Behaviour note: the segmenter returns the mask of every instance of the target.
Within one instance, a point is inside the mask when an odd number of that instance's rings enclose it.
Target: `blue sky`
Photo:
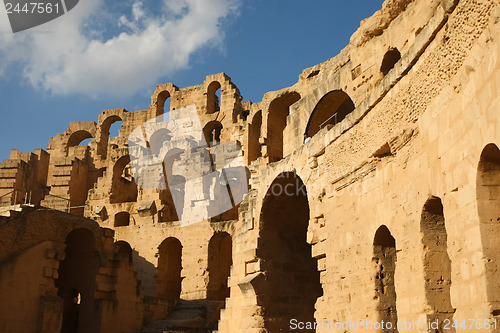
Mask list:
[[[0,7],[0,110],[2,117],[0,136],[0,160],[8,158],[12,147],[26,153],[46,146],[49,138],[64,131],[72,121],[95,121],[103,109],[123,107],[130,111],[147,109],[156,84],[173,82],[178,88],[202,83],[206,75],[224,72],[230,76],[246,100],[259,102],[267,91],[277,90],[294,84],[302,70],[333,57],[348,44],[350,36],[359,26],[360,21],[370,16],[381,7],[383,0],[329,1],[325,0],[142,0],[82,0],[73,10],[53,21],[35,28],[12,34],[4,7]]]

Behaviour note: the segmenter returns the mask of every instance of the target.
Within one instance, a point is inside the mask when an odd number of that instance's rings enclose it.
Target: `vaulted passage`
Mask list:
[[[130,157],[127,155],[120,158],[115,164],[113,168],[112,185],[111,193],[110,198],[110,203],[134,202],[137,200],[137,196],[138,192],[136,183],[133,177],[131,168],[130,163]]]
[[[392,323],[393,329],[384,330],[384,332],[397,332],[396,326],[397,322],[396,297],[396,293],[394,281],[394,276],[396,264],[396,242],[387,227],[383,225],[376,232],[373,245],[374,251],[373,259],[375,264],[375,299],[378,301],[376,309],[378,313],[378,322],[384,321],[384,323]]]
[[[493,315],[500,315],[500,214],[500,150],[495,144],[490,143],[483,149],[478,167],[476,193],[482,245],[486,270],[487,294],[487,300],[491,303]]]
[[[95,249],[94,235],[88,229],[76,229],[69,233],[66,239],[65,259],[60,264],[58,272],[59,277],[55,283],[58,290],[58,296],[62,297],[64,301],[63,318],[61,333],[76,333],[93,332],[98,331],[98,322],[95,310],[94,294],[96,289],[96,276],[99,266],[97,253]]]
[[[182,277],[181,276],[182,264],[182,246],[179,240],[170,236],[162,242],[159,247],[158,269],[157,280],[157,297],[169,299],[176,299],[180,298]]]
[[[289,107],[300,99],[300,95],[294,91],[283,95],[277,98],[270,103],[267,127],[267,147],[270,162],[280,161],[283,157],[283,149],[284,139],[283,137],[284,131],[287,125],[287,118],[289,114]]]
[[[315,107],[311,115],[305,132],[308,137],[314,136],[319,130],[328,125],[334,125],[341,122],[345,117],[355,109],[354,103],[348,95],[341,90],[335,90],[328,93],[322,97]]]
[[[322,295],[322,289],[317,268],[317,260],[311,257],[311,246],[306,241],[306,237],[309,219],[309,207],[306,189],[301,179],[293,173],[283,173],[275,179],[268,191],[264,200],[260,220],[261,229],[257,255],[261,260],[261,266],[267,279],[264,284],[257,292],[258,304],[263,306],[264,312],[264,326],[270,332],[288,332],[290,328],[290,319],[296,319],[300,321],[314,321],[315,303],[318,297]]]
[[[119,135],[119,132],[123,124],[123,121],[120,116],[116,115],[112,115],[105,119],[102,123],[100,129],[101,136],[100,141],[98,144],[98,154],[102,156],[102,158],[107,158],[107,150],[110,137],[115,137]]]
[[[221,132],[223,127],[223,125],[219,122],[214,120],[207,123],[203,129],[203,131],[207,145],[211,147],[216,145],[220,143]]]
[[[444,323],[445,319],[452,320],[454,311],[451,305],[450,293],[451,279],[451,262],[447,252],[447,236],[442,201],[437,197],[431,197],[425,204],[422,212],[421,223],[422,242],[424,254],[425,291],[428,305],[432,308],[432,313],[427,316],[433,322],[437,319],[439,323]],[[455,332],[454,328],[450,327],[447,329],[440,327],[441,331]]]
[[[207,298],[214,300],[225,300],[225,298],[229,297],[229,291],[228,280],[232,263],[232,240],[230,235],[225,232],[217,232],[211,239],[209,243],[208,254],[208,262],[209,280],[207,290]]]

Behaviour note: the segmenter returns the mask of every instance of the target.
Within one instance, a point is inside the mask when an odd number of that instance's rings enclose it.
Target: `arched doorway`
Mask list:
[[[394,279],[396,264],[396,242],[389,230],[386,226],[383,225],[376,230],[373,245],[373,258],[375,265],[375,298],[377,302],[378,323],[384,322],[387,328],[387,323],[391,323],[392,329],[385,329],[384,332],[397,332],[397,322],[396,293]]]
[[[476,182],[476,195],[478,212],[484,261],[486,270],[487,298],[491,306],[492,314],[496,316],[500,315],[500,209],[500,151],[497,145],[490,143],[483,149],[478,166]]]
[[[130,161],[130,156],[126,155],[119,158],[113,167],[112,184],[110,199],[110,203],[136,202],[138,193],[137,185],[133,176]]]
[[[58,278],[55,283],[58,290],[58,296],[63,297],[64,303],[61,333],[80,333],[98,331],[98,325],[94,302],[94,295],[96,288],[96,276],[99,265],[97,253],[95,249],[95,242],[93,233],[89,230],[85,229],[75,229],[69,233],[66,239],[65,259],[60,264],[58,272]]]
[[[262,111],[258,111],[254,116],[252,122],[249,127],[248,140],[248,149],[247,147],[248,155],[248,165],[262,155],[261,152],[261,148],[260,139],[261,135],[262,117]]]
[[[209,84],[207,91],[207,114],[211,114],[220,111],[221,99],[221,94],[220,96],[221,88],[221,84],[217,81],[213,81],[213,82]]]
[[[203,129],[203,131],[207,145],[210,147],[212,147],[220,143],[221,141],[221,132],[223,128],[223,125],[218,121],[213,120],[208,123],[207,123]]]
[[[341,90],[335,90],[328,93],[322,97],[315,107],[308,122],[305,133],[307,137],[313,137],[319,130],[328,125],[334,125],[341,122],[345,117],[355,109],[354,103],[349,96]]]
[[[173,237],[169,237],[162,242],[159,247],[158,270],[157,293],[158,297],[169,299],[176,299],[180,298],[182,277],[181,276],[182,264],[182,246],[179,240]]]
[[[158,117],[162,115],[164,115],[163,119],[161,120],[165,121],[169,121],[170,105],[171,96],[169,92],[169,91],[164,90],[158,94],[157,100],[156,111],[156,116]]]
[[[452,327],[445,329],[441,326],[445,324],[445,319],[452,321],[454,310],[451,304],[450,292],[451,280],[451,261],[447,252],[447,235],[442,202],[440,198],[433,196],[427,200],[423,208],[421,219],[422,244],[424,252],[424,264],[425,292],[427,300],[427,304],[431,307],[432,313],[428,315],[428,319],[433,322],[437,320],[440,325],[440,332],[453,332],[456,330]]]
[[[287,125],[287,118],[289,114],[289,107],[301,98],[300,94],[293,92],[289,92],[275,99],[270,103],[269,108],[267,126],[267,146],[270,163],[283,159],[284,131]]]
[[[229,297],[229,291],[228,280],[232,263],[232,240],[230,235],[225,232],[218,232],[213,235],[209,243],[208,252],[208,262],[209,280],[207,288],[207,298],[213,300],[225,300],[225,298]]]
[[[317,269],[317,260],[312,258],[311,245],[307,243],[306,238],[309,219],[309,207],[306,189],[301,179],[295,173],[287,172],[279,175],[273,182],[267,192],[262,207],[260,219],[260,236],[258,246],[257,255],[261,260],[261,267],[266,277],[266,283],[257,292],[258,303],[262,305],[264,312],[264,326],[270,332],[290,331],[290,319],[310,322],[314,321],[315,304],[317,299],[323,293],[320,281],[320,275]]]
[[[98,153],[103,159],[107,158],[107,153],[109,138],[118,136],[123,123],[123,121],[121,117],[117,115],[111,115],[105,119],[102,123],[100,127],[100,141],[98,144]]]

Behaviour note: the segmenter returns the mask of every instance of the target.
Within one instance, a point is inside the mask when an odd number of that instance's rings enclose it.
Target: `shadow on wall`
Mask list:
[[[144,294],[147,296],[155,296],[156,290],[156,283],[155,279],[156,273],[156,268],[154,264],[150,262],[139,254],[137,250],[132,250],[133,265],[134,269],[137,273],[138,279],[142,282],[141,286],[142,286],[144,290]]]

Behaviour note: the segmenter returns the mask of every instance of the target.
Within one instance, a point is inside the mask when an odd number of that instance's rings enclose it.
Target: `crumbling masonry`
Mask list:
[[[148,109],[130,112],[124,109],[104,110],[96,122],[71,123],[66,131],[50,139],[47,149],[24,154],[15,150],[0,166],[0,332],[61,332],[100,333],[184,331],[253,332],[289,332],[292,324],[326,320],[340,324],[351,321],[403,323],[399,328],[349,327],[338,332],[500,332],[500,6],[496,0],[387,0],[380,11],[363,21],[346,48],[335,57],[302,72],[296,85],[265,94],[259,103],[244,101],[237,87],[226,74],[208,75],[202,84],[181,89],[170,83],[156,86]],[[186,203],[193,199],[185,191],[142,189],[135,180],[128,148],[129,133],[152,118],[194,104],[210,147],[229,142],[241,147],[250,189],[238,206],[205,221],[181,227],[179,219],[189,211],[178,212],[171,199],[180,195]],[[165,133],[158,133],[159,139],[149,141],[150,148],[158,152],[166,146]],[[117,121],[123,122],[118,137],[109,137],[110,126]],[[429,330],[426,324],[438,320],[440,326]],[[90,137],[89,145],[79,144]]]

